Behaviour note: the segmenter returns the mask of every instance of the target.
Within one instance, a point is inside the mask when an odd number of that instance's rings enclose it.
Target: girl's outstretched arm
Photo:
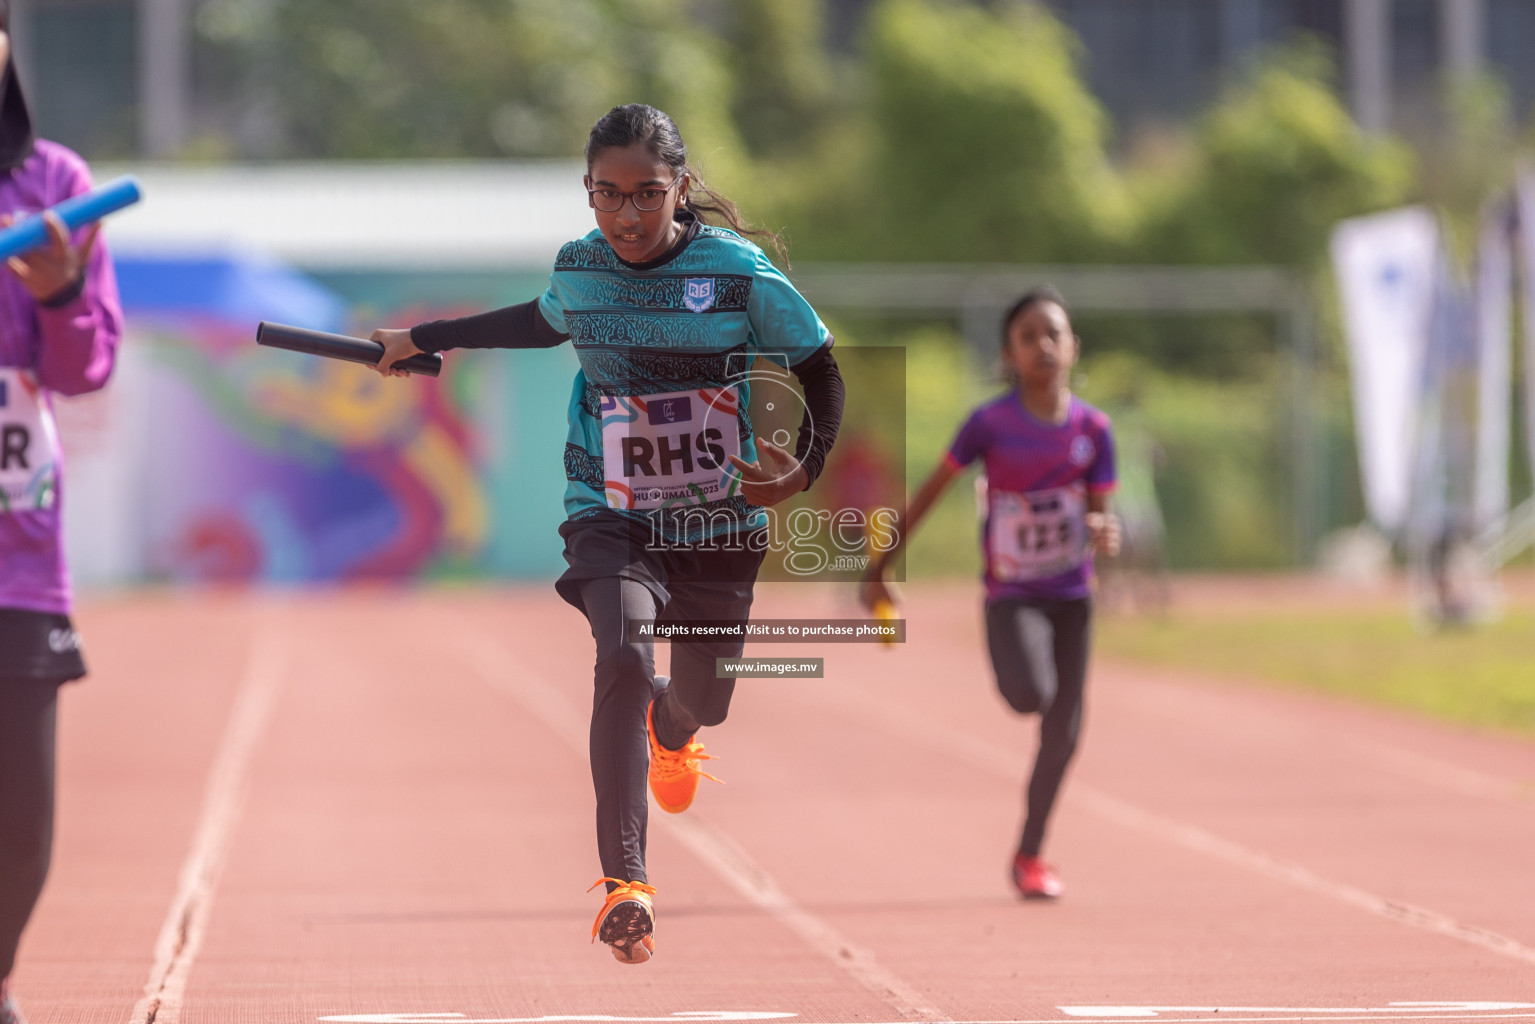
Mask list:
[[[541,312],[539,299],[503,308],[454,319],[430,321],[408,329],[381,329],[373,332],[370,339],[385,345],[385,351],[378,365],[379,373],[390,376],[404,376],[406,371],[393,369],[394,362],[413,355],[466,348],[552,348],[569,340],[569,336],[550,325]]]
[[[889,549],[872,557],[860,588],[860,600],[872,612],[880,603],[894,604],[891,592],[882,578],[886,567],[905,545],[911,533],[963,468],[946,454],[938,463],[910,501],[907,510],[897,520],[892,530],[893,542]]]

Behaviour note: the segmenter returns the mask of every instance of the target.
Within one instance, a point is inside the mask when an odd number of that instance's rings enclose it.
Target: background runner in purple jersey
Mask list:
[[[893,546],[872,560],[860,596],[872,611],[893,600],[883,574],[920,520],[966,466],[980,459],[984,467],[985,514],[981,532],[985,563],[987,641],[999,689],[1014,711],[1041,716],[1039,749],[1027,789],[1027,815],[1011,869],[1012,881],[1023,898],[1057,898],[1064,889],[1053,868],[1040,857],[1045,827],[1079,738],[1091,622],[1093,551],[1114,555],[1119,545],[1118,521],[1107,513],[1107,499],[1115,484],[1113,436],[1108,416],[1072,395],[1067,382],[1080,348],[1060,295],[1042,288],[1020,298],[1002,321],[1002,354],[1012,390],[974,411],[895,527]]]

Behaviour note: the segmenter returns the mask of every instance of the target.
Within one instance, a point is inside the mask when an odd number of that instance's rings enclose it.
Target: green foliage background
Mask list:
[[[231,111],[187,156],[312,158],[575,157],[591,122],[615,102],[647,101],[672,113],[703,171],[757,222],[786,233],[794,260],[1004,263],[1280,264],[1315,286],[1323,368],[1319,383],[1331,526],[1361,518],[1325,244],[1337,219],[1426,198],[1440,204],[1467,237],[1479,205],[1506,178],[1522,136],[1508,115],[1507,93],[1492,79],[1455,83],[1436,134],[1413,142],[1364,135],[1341,103],[1331,54],[1306,39],[1268,55],[1191,122],[1128,145],[1083,82],[1081,45],[1038,4],[972,0],[873,0],[850,50],[830,48],[823,0],[208,0],[197,15],[198,76],[210,104],[224,96]],[[1277,324],[1262,317],[1119,317],[1082,317],[1084,396],[1145,426],[1163,454],[1157,484],[1168,522],[1170,563],[1183,567],[1275,567],[1291,558],[1284,467],[1290,415]],[[854,322],[838,333],[842,343],[908,345],[908,475],[915,486],[973,403],[994,392],[988,353],[966,350],[954,325]],[[970,571],[975,563],[971,497],[954,493],[911,555],[912,572]]]

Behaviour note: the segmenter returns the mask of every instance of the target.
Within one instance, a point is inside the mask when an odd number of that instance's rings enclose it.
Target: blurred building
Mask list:
[[[1491,72],[1509,84],[1517,118],[1526,119],[1535,100],[1535,4],[1528,0],[1045,0],[1083,41],[1088,82],[1123,129],[1183,119],[1205,107],[1224,79],[1239,73],[1262,51],[1309,36],[1328,44],[1339,57],[1339,72],[1357,119],[1369,129],[1413,132],[1431,123],[1443,80],[1454,73]]]
[[[40,132],[91,157],[122,157],[172,152],[187,130],[190,0],[16,0],[12,4],[12,45],[34,117]]]

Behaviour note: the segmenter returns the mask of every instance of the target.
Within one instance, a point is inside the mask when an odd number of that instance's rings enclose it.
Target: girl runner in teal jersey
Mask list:
[[[1114,438],[1108,416],[1072,395],[1067,381],[1080,349],[1059,294],[1048,288],[1026,293],[1003,320],[1002,356],[1013,389],[974,411],[895,527],[896,545],[871,561],[860,596],[871,610],[892,602],[883,578],[886,566],[949,484],[971,461],[984,460],[987,512],[983,528],[985,613],[988,644],[999,689],[1014,711],[1041,715],[1040,745],[1027,793],[1027,817],[1010,873],[1023,898],[1056,898],[1064,889],[1053,869],[1040,856],[1047,821],[1080,733],[1092,607],[1092,552],[1117,553],[1120,527],[1106,506],[1115,483]]]
[[[725,719],[735,680],[715,678],[716,659],[740,657],[743,638],[671,644],[671,680],[655,675],[652,640],[634,634],[642,623],[745,623],[766,544],[765,509],[810,486],[819,475],[840,424],[843,389],[828,331],[808,304],[748,236],[777,237],[745,228],[732,203],[703,186],[670,117],[646,105],[617,106],[595,124],[587,141],[585,185],[598,227],[560,250],[548,289],[539,300],[480,315],[373,333],[385,347],[381,373],[409,355],[458,348],[540,348],[571,342],[582,365],[573,385],[565,450],[567,521],[560,527],[568,568],[556,585],[559,595],[586,614],[597,650],[589,752],[597,801],[598,849],[609,894],[592,930],[623,963],[645,963],[655,951],[653,894],[646,870],[646,779],[663,810],[680,813],[693,799],[706,755],[694,733]],[[752,363],[761,355],[788,367],[802,383],[807,411],[793,454],[754,435],[748,411]]]

